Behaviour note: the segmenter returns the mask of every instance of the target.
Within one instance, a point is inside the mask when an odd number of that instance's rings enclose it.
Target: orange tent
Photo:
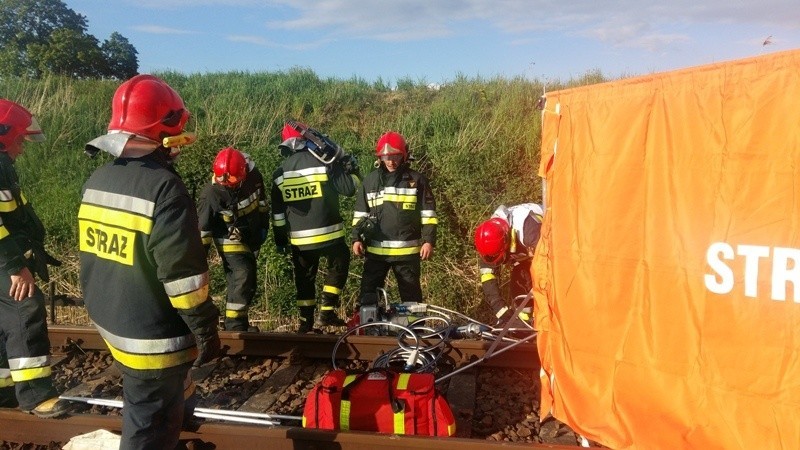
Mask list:
[[[542,416],[550,413],[586,437],[613,448],[800,448],[800,49],[752,58],[548,93],[543,117],[541,175],[546,181],[546,214],[533,268],[536,326],[542,367]]]

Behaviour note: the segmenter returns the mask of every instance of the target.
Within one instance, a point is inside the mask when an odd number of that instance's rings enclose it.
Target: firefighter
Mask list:
[[[227,283],[227,298],[225,316],[225,330],[258,332],[257,327],[250,326],[248,320],[248,309],[255,295],[257,284],[257,258],[259,250],[267,235],[269,219],[267,202],[262,175],[249,156],[228,146],[218,153],[213,164],[213,178],[203,189],[198,200],[198,212],[201,235],[207,252],[213,242],[222,260]]]
[[[89,142],[85,151],[92,156],[103,150],[115,158],[97,169],[84,184],[78,218],[81,284],[88,313],[107,345],[123,375],[123,415],[121,449],[172,449],[177,444],[184,417],[191,418],[194,386],[188,376],[190,367],[204,364],[217,356],[220,344],[217,329],[219,313],[208,295],[208,266],[200,235],[195,206],[183,182],[171,164],[181,151],[174,143],[191,143],[194,135],[182,133],[190,114],[180,96],[164,81],[154,76],[141,74],[121,83],[114,95],[108,133]]]
[[[357,165],[353,157],[345,154],[341,148],[325,136],[301,123],[292,121],[286,123],[282,130],[282,143],[278,146],[285,159],[274,173],[271,194],[274,239],[279,252],[291,252],[297,296],[296,301],[300,314],[299,333],[305,333],[324,326],[344,326],[345,322],[337,316],[335,309],[339,306],[340,296],[348,274],[350,259],[350,251],[345,241],[345,231],[339,207],[339,195],[353,197],[359,182]],[[321,256],[327,259],[327,271],[324,283],[319,317],[315,323],[316,293],[315,282]]]
[[[496,326],[509,326],[515,328],[523,327],[523,323],[531,323],[530,307],[525,307],[516,318],[514,315],[517,305],[505,302],[497,279],[503,266],[510,267],[509,297],[513,300],[520,296],[526,296],[532,288],[530,269],[536,245],[539,239],[543,211],[541,206],[535,203],[525,203],[509,207],[501,205],[496,209],[491,218],[481,223],[475,230],[474,241],[475,247],[480,257],[480,270],[482,289],[484,298],[495,314],[497,319]]]
[[[2,271],[0,278],[0,393],[0,407],[16,407],[44,418],[62,416],[70,410],[68,402],[58,399],[58,394],[53,384],[49,358],[50,346],[48,337],[44,296],[35,281],[34,273],[44,282],[48,282],[47,264],[60,264],[44,251],[45,228],[21,190],[14,163],[23,152],[25,141],[41,142],[46,138],[36,120],[27,109],[10,100],[0,98],[0,267]]]
[[[360,292],[360,301],[367,295],[374,294],[378,288],[383,288],[389,270],[393,270],[402,302],[423,302],[420,280],[421,260],[431,259],[435,244],[437,220],[435,202],[428,179],[423,175],[409,167],[409,156],[407,144],[403,136],[397,132],[389,131],[380,137],[376,145],[376,169],[367,176],[358,191],[355,202],[352,233],[352,251],[357,256],[365,256]]]

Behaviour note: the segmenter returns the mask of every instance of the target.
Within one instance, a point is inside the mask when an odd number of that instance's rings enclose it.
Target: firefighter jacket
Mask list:
[[[364,241],[366,253],[373,257],[389,261],[399,261],[418,258],[422,244],[427,242],[435,246],[437,219],[434,199],[429,182],[425,176],[409,168],[406,163],[393,172],[387,171],[383,165],[368,174],[357,194],[354,209],[352,236],[354,241]],[[368,220],[374,220],[376,225],[371,232],[364,233],[363,223]]]
[[[307,150],[300,150],[287,157],[274,173],[271,191],[271,199],[273,214],[273,233],[276,245],[283,248],[289,244],[296,246],[302,251],[326,247],[344,239],[345,232],[339,206],[339,194],[350,197],[355,194],[358,179],[357,175],[347,172],[339,160],[325,166]]]
[[[140,158],[119,158],[97,169],[85,183],[78,215],[81,283],[88,312],[117,362],[134,375],[143,370],[165,370],[192,363],[197,356],[195,334],[199,339],[217,332],[218,312],[208,294],[208,268],[199,230],[195,206],[179,176],[174,171],[159,150]]]
[[[233,189],[217,184],[213,181],[205,186],[198,199],[198,214],[201,237],[206,250],[213,242],[220,253],[256,252],[265,240],[269,224],[268,208],[263,178],[262,174],[250,159],[249,155],[245,155],[248,165],[247,175],[239,188]]]
[[[45,237],[45,228],[30,204],[21,191],[13,160],[4,152],[0,152],[0,269],[4,270],[8,275],[14,275],[29,264],[29,259],[24,255],[32,250],[36,253],[43,253],[43,244]],[[44,254],[38,255],[36,257],[44,257]]]
[[[487,264],[481,260],[480,265],[481,282],[484,295],[490,304],[503,304],[497,277],[504,264],[513,267],[522,264],[529,266],[539,239],[543,212],[540,205],[533,203],[526,203],[510,207],[500,206],[496,209],[492,216],[502,218],[508,222],[511,234],[509,249],[504,263],[493,265]],[[528,291],[532,286],[527,286]]]

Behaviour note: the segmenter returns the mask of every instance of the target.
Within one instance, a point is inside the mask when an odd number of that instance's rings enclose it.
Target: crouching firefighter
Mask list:
[[[512,328],[518,328],[531,323],[530,306],[526,307],[514,318],[514,313],[517,306],[512,303],[506,304],[498,279],[503,266],[508,266],[510,270],[508,290],[509,298],[513,300],[520,296],[527,296],[532,287],[532,282],[530,270],[535,248],[539,240],[543,211],[540,205],[533,203],[526,203],[508,207],[501,205],[496,209],[491,218],[481,223],[475,230],[474,241],[475,247],[480,257],[479,267],[484,298],[497,317],[496,326],[508,326]]]
[[[286,253],[291,250],[300,321],[298,332],[304,333],[323,326],[345,326],[345,321],[338,317],[335,310],[339,305],[341,291],[345,285],[350,263],[349,249],[345,241],[345,232],[339,206],[339,195],[353,197],[360,182],[356,160],[327,137],[299,122],[290,121],[286,123],[282,131],[282,142],[279,147],[284,160],[274,173],[271,194],[274,239],[279,252]],[[316,293],[315,282],[321,256],[327,258],[327,271],[323,289],[320,315],[315,324]]]
[[[165,81],[150,75],[137,75],[121,84],[114,95],[108,133],[89,142],[85,149],[91,156],[103,150],[115,157],[112,161],[97,168],[84,185],[78,219],[81,284],[88,313],[122,372],[124,408],[120,449],[173,449],[178,442],[183,420],[192,416],[194,385],[188,377],[190,367],[208,362],[218,354],[220,345],[217,329],[219,313],[208,295],[208,266],[200,235],[194,202],[172,164],[181,149],[170,145],[193,142],[193,136],[182,132],[190,114],[180,97]]]
[[[262,175],[249,156],[231,147],[220,150],[213,163],[213,180],[203,188],[198,200],[198,214],[202,240],[207,252],[213,242],[221,258],[227,283],[227,298],[225,316],[225,329],[229,331],[259,331],[256,327],[250,325],[248,321],[248,310],[255,296],[257,284],[257,259],[260,248],[267,236],[269,220],[268,208]]]

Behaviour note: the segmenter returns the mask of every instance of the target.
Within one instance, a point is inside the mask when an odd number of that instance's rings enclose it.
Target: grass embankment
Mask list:
[[[211,161],[218,150],[229,145],[251,154],[267,180],[281,159],[277,150],[283,121],[295,118],[323,131],[358,158],[363,174],[372,170],[374,142],[386,130],[396,130],[404,134],[416,159],[412,167],[428,176],[432,183],[439,217],[438,241],[433,260],[423,263],[422,284],[427,301],[485,320],[489,312],[482,306],[476,256],[471,243],[472,229],[498,205],[541,200],[541,180],[535,175],[539,157],[541,113],[535,107],[544,90],[542,82],[520,79],[470,79],[461,77],[435,90],[423,84],[401,79],[394,90],[381,81],[370,83],[360,79],[321,79],[309,69],[296,69],[285,72],[181,75],[176,73],[158,73],[180,93],[194,117],[188,126],[200,136],[197,143],[184,149],[177,167],[195,196],[210,176]],[[98,165],[110,160],[106,154],[90,160],[83,152],[84,143],[104,133],[110,117],[110,101],[119,82],[49,78],[41,80],[0,79],[1,95],[19,102],[36,114],[48,138],[44,144],[30,144],[17,163],[23,189],[48,229],[48,249],[66,264],[52,271],[57,293],[79,297],[76,230],[81,185]],[[259,256],[261,283],[252,315],[261,319],[263,329],[290,321],[294,313],[294,289],[289,261],[275,253],[270,238]],[[343,309],[349,311],[356,300],[363,260],[354,258],[342,299]],[[226,285],[217,256],[212,255],[212,295],[222,304]],[[585,77],[564,83],[548,81],[547,90],[603,81],[600,73],[589,72]],[[348,228],[352,217],[353,199],[342,199],[342,210]],[[391,274],[388,279],[390,300],[399,301]]]

